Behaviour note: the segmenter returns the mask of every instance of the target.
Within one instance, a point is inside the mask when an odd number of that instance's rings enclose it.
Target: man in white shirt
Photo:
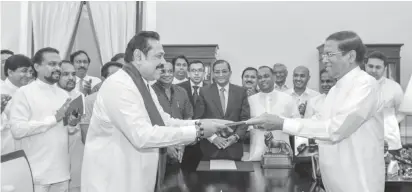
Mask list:
[[[248,121],[251,124],[260,124],[264,123],[273,124],[274,128],[281,130],[289,134],[296,135],[323,141],[319,146],[319,164],[323,183],[327,191],[338,192],[383,192],[385,187],[384,140],[383,115],[381,111],[384,103],[381,98],[378,82],[359,67],[364,61],[366,49],[358,35],[350,31],[342,31],[330,35],[326,40],[322,57],[329,73],[339,80],[327,95],[324,106],[318,117],[313,119],[296,119],[282,118],[276,115],[266,114]]]
[[[378,82],[383,95],[383,99],[385,103],[384,114],[385,141],[387,141],[389,147],[389,151],[391,154],[400,156],[399,151],[402,147],[399,124],[406,116],[401,112],[399,110],[403,97],[403,91],[400,85],[396,82],[386,77],[385,76],[387,69],[388,65],[386,56],[382,52],[375,51],[369,54],[365,68],[365,71],[375,78]]]
[[[30,80],[32,75],[30,71],[33,65],[31,59],[23,55],[13,55],[6,60],[4,65],[6,80],[1,86],[1,93],[8,96],[12,99],[14,94],[18,88],[28,84],[29,80]],[[2,120],[1,122],[2,126],[1,133],[1,155],[15,151],[15,142],[12,135],[10,131],[9,119],[10,111],[10,107],[12,100],[9,100],[7,104],[4,112],[1,116]]]
[[[81,140],[81,133],[79,129],[74,132],[69,134],[69,143],[70,165],[70,172],[71,178],[69,183],[69,187],[70,191],[80,191],[80,185],[81,167],[83,155],[84,145]],[[76,83],[75,78],[76,80],[76,72],[73,64],[70,61],[64,60],[60,62],[61,74],[59,81],[57,85],[68,93],[71,99],[73,100],[80,96],[85,97],[79,90],[75,89]],[[77,114],[80,116],[83,114]]]
[[[182,55],[175,57],[172,61],[172,63],[174,67],[175,74],[174,75],[174,79],[172,83],[174,84],[178,84],[184,82],[188,80],[187,76],[188,70],[188,66],[189,62],[187,58],[183,55]]]
[[[11,131],[16,141],[16,148],[24,150],[30,165],[33,177],[35,192],[58,192],[68,190],[68,181],[70,177],[69,167],[68,132],[73,130],[79,120],[72,115],[66,115],[70,100],[67,92],[59,88],[56,84],[60,77],[60,68],[59,64],[61,60],[58,51],[53,48],[48,47],[38,50],[33,58],[34,66],[38,74],[37,80],[17,90],[11,103],[10,116]],[[68,125],[64,125],[67,121]]]
[[[286,79],[288,75],[288,71],[286,66],[284,64],[280,63],[276,63],[275,65],[274,63],[273,69],[275,77],[276,77],[275,86],[274,88],[279,91],[285,91],[289,89],[287,85],[284,83],[286,83]]]
[[[158,79],[160,75],[160,69],[165,62],[163,46],[160,42],[158,32],[141,31],[131,39],[127,46],[124,67],[106,79],[98,93],[86,139],[82,170],[82,192],[89,192],[152,192],[156,190],[161,190],[165,168],[165,147],[181,144],[188,144],[193,142],[198,138],[208,137],[225,127],[224,124],[232,121],[212,120],[201,120],[195,124],[196,120],[180,120],[172,118],[162,110],[155,93],[148,82]]]
[[[276,114],[281,115],[285,117],[295,118],[300,116],[296,103],[291,96],[283,92],[274,89],[275,83],[275,76],[272,68],[265,66],[259,67],[257,79],[258,79],[258,85],[260,89],[260,92],[249,97],[248,99],[250,107],[250,113],[251,117],[256,117],[264,113]],[[251,144],[250,155],[249,159],[242,159],[245,160],[256,161],[260,161],[262,156],[265,152],[266,146],[264,142],[264,138],[263,131],[258,129],[253,129],[250,126],[251,138]],[[272,131],[275,140],[285,141],[290,146],[289,135],[278,130]]]
[[[257,84],[257,74],[258,72],[256,68],[252,67],[248,67],[243,70],[241,78],[242,78],[242,85],[247,91],[248,96],[254,95],[254,94],[258,93]]]
[[[293,74],[293,81],[294,87],[284,92],[292,96],[296,103],[298,107],[300,114],[302,118],[305,116],[306,108],[308,101],[312,98],[319,95],[319,93],[307,87],[308,82],[310,79],[310,75],[309,70],[307,67],[303,66],[299,66],[294,69]],[[294,150],[296,156],[298,153],[297,147],[302,144],[307,144],[309,143],[308,139],[300,137],[295,137],[291,136],[291,144]]]
[[[100,78],[87,75],[87,72],[91,62],[90,58],[86,52],[82,50],[80,50],[75,52],[70,55],[70,62],[74,64],[76,71],[76,88],[86,96],[90,94],[93,87],[94,87],[101,82]]]

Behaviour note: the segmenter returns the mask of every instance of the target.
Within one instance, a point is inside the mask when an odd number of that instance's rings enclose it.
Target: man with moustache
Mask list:
[[[160,70],[165,63],[163,46],[160,42],[160,37],[158,33],[151,31],[141,31],[130,40],[126,48],[125,64],[122,69],[118,71],[105,80],[97,96],[85,144],[85,149],[82,168],[82,192],[110,192],[114,191],[129,192],[145,192],[161,190],[165,171],[166,151],[165,147],[183,144],[188,144],[210,136],[216,132],[228,128],[224,125],[232,121],[206,119],[198,121],[192,120],[180,120],[171,118],[169,114],[165,113],[159,103],[156,95],[148,82],[156,80],[160,77]]]
[[[401,105],[404,93],[400,85],[396,82],[384,76],[387,70],[388,65],[386,56],[382,52],[374,51],[368,55],[367,62],[365,67],[365,71],[377,80],[385,102],[384,109],[384,131],[385,139],[388,143],[389,153],[400,156],[400,151],[399,151],[402,147],[400,132],[399,123],[403,121],[405,117],[405,114],[399,111],[400,105]]]
[[[12,135],[10,131],[9,117],[10,113],[10,107],[14,93],[21,87],[27,85],[32,77],[31,70],[33,65],[31,59],[23,55],[14,55],[10,57],[5,61],[4,68],[6,79],[1,86],[1,92],[2,96],[5,95],[9,97],[4,105],[5,109],[4,113],[2,113],[1,118],[2,118],[1,125],[2,123],[1,130],[1,154],[9,153],[15,151],[15,143]]]
[[[81,166],[83,154],[84,146],[81,140],[81,133],[79,129],[74,132],[69,134],[69,143],[70,165],[70,172],[71,178],[69,183],[69,187],[70,191],[76,191],[80,189],[80,184]],[[71,99],[73,100],[80,96],[84,98],[84,96],[79,90],[75,89],[76,83],[75,78],[76,80],[76,72],[73,64],[70,61],[64,60],[60,62],[61,75],[57,85],[68,93]],[[77,114],[80,116],[83,114]]]
[[[183,55],[182,55],[175,57],[172,61],[172,65],[173,63],[175,73],[174,76],[173,84],[178,84],[184,82],[188,80],[187,77],[188,64],[189,62],[187,58]]]
[[[91,60],[87,53],[82,50],[80,50],[75,52],[70,55],[70,62],[73,63],[76,70],[76,88],[86,96],[91,94],[92,92],[92,88],[94,87],[102,81],[99,78],[87,75],[87,73]]]
[[[199,101],[196,105],[196,111],[200,111],[196,114],[195,118],[214,118],[235,121],[244,121],[250,118],[250,110],[247,98],[248,97],[245,89],[229,82],[232,73],[230,65],[226,60],[217,60],[213,65],[214,83],[200,89],[200,97]],[[220,132],[208,138],[209,139],[200,141],[200,145],[203,155],[203,160],[218,159],[240,160],[243,155],[243,142],[247,129],[247,125],[241,125],[233,127],[234,131],[233,133]]]
[[[286,79],[288,75],[288,71],[286,66],[284,64],[280,63],[276,63],[275,65],[274,63],[273,69],[275,77],[276,77],[275,86],[274,88],[279,91],[285,91],[289,89],[287,85],[284,83],[286,83]]]
[[[186,90],[181,87],[177,85],[173,85],[172,83],[174,75],[173,66],[170,62],[166,62],[161,70],[161,74],[159,79],[152,86],[152,87],[156,94],[160,104],[165,112],[169,114],[172,118],[190,120],[193,116],[193,108],[189,100]],[[176,146],[172,146],[167,148],[167,152],[171,163],[180,162],[182,161],[183,154],[184,150],[184,146],[180,145]]]
[[[68,144],[68,133],[74,131],[77,123],[80,120],[72,115],[65,115],[70,102],[70,98],[66,91],[60,88],[56,84],[60,79],[61,70],[59,65],[61,61],[58,50],[49,47],[38,50],[34,55],[33,60],[35,69],[38,73],[37,79],[33,82],[18,89],[14,95],[10,110],[10,117],[11,131],[16,141],[16,148],[24,150],[30,165],[33,177],[35,192],[59,192],[68,190],[70,175],[70,168]],[[68,122],[68,126],[62,122]]]
[[[247,89],[247,92],[248,96],[254,95],[254,94],[258,93],[257,86],[257,74],[258,72],[256,68],[252,67],[248,67],[243,70],[241,78],[242,78],[242,86]]]
[[[196,111],[196,104],[199,99],[199,94],[200,88],[207,85],[204,80],[205,72],[205,67],[202,61],[198,60],[193,60],[195,61],[190,62],[188,66],[188,72],[189,80],[183,82],[178,85],[185,89],[188,94],[191,103],[193,107],[194,115],[195,117]],[[196,170],[197,166],[201,159],[202,155],[199,143],[194,143],[196,144],[186,146],[183,156],[182,163],[182,168],[189,170]]]
[[[308,82],[310,79],[310,75],[309,70],[307,67],[303,66],[299,66],[294,69],[293,74],[293,81],[294,87],[285,91],[285,93],[286,93],[292,96],[292,97],[295,101],[298,107],[300,114],[302,118],[306,115],[305,114],[307,103],[310,99],[314,97],[319,95],[319,93],[307,87]],[[305,138],[299,137],[290,136],[291,142],[291,144],[294,150],[296,156],[298,153],[298,149],[297,151],[298,146],[304,143],[306,143],[309,141]],[[313,143],[312,139],[309,143]]]
[[[366,48],[357,34],[351,31],[340,31],[331,35],[326,39],[322,56],[322,60],[326,65],[331,76],[338,79],[337,83],[329,92],[319,116],[311,119],[297,119],[285,118],[269,114],[264,114],[247,122],[251,124],[271,124],[271,130],[281,130],[289,134],[311,138],[322,141],[319,145],[319,165],[323,183],[326,191],[339,192],[383,192],[385,187],[384,139],[384,133],[382,109],[384,104],[380,92],[378,82],[359,67],[364,61]]]
[[[294,118],[299,117],[299,112],[297,106],[295,102],[290,95],[280,91],[274,89],[275,83],[275,76],[272,68],[265,66],[259,67],[257,79],[258,79],[258,85],[260,89],[260,92],[251,96],[249,96],[248,100],[250,107],[250,117],[256,117],[264,113],[275,114],[280,115],[285,117]],[[259,161],[261,160],[266,148],[264,141],[264,131],[258,128],[254,129],[251,125],[250,128],[251,136],[250,157],[245,157],[241,160],[250,161]],[[276,131],[271,131],[275,141],[276,140],[283,141],[290,146],[289,135],[278,130],[274,130]]]

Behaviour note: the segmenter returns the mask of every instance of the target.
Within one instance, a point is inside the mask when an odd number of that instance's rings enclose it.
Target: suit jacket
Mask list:
[[[189,97],[189,99],[194,109],[193,111],[194,113],[196,112],[195,107],[193,95],[191,88],[190,80],[189,80],[178,84],[177,85],[185,89]],[[203,82],[203,87],[207,86],[208,85],[206,81]],[[195,114],[194,116],[196,116]],[[199,91],[200,93],[200,90]]]
[[[200,119],[209,118],[230,120],[235,122],[239,121],[248,120],[250,117],[250,107],[249,107],[247,91],[242,87],[233,84],[229,84],[229,89],[227,105],[225,114],[223,114],[223,108],[222,110],[218,89],[217,84],[214,83],[210,85],[202,87],[199,94],[200,98],[198,103],[196,105],[195,119]],[[247,125],[242,125],[235,127],[231,127],[234,129],[234,133],[238,134],[241,139],[243,139],[246,133],[247,129]]]

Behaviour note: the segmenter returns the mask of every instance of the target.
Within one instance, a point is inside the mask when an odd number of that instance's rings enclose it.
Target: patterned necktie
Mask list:
[[[199,95],[198,92],[199,86],[192,86],[194,90],[193,97],[194,104],[195,106],[198,99]]]
[[[221,88],[219,94],[222,107],[223,114],[225,114],[226,111],[225,106],[225,98],[224,91],[225,93],[225,88]]]

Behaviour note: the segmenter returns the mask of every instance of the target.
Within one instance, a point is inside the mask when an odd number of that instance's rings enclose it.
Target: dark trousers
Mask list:
[[[202,157],[202,152],[200,148],[200,144],[198,143],[195,144],[186,146],[185,149],[182,160],[181,166],[182,170],[189,171],[196,171],[198,165]]]

